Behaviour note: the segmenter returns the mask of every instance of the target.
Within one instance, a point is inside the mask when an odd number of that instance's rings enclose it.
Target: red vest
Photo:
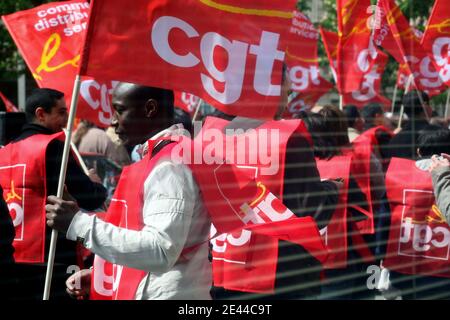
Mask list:
[[[367,216],[367,220],[359,221],[354,224],[355,228],[362,234],[374,234],[374,219],[373,217],[375,209],[375,205],[372,198],[371,181],[370,177],[371,173],[371,157],[375,150],[379,145],[376,135],[377,131],[383,131],[391,135],[393,134],[388,129],[383,126],[377,126],[364,132],[352,142],[354,160],[352,164],[352,172],[355,180],[362,191],[366,196],[369,206],[367,211],[362,208],[355,208]]]
[[[254,141],[259,140],[258,135],[253,136],[249,133],[233,136],[225,136],[222,132],[229,122],[221,119],[208,118],[195,141],[207,140],[207,129],[214,129],[222,134],[221,138],[225,145],[231,145],[235,155],[245,156],[245,162],[229,161],[237,165],[200,166],[194,173],[202,191],[206,207],[213,217],[215,212],[235,213],[245,223],[253,226],[242,230],[242,226],[237,232],[229,232],[234,229],[226,221],[220,225],[228,227],[224,230],[215,223],[212,232],[214,285],[233,290],[262,293],[272,293],[274,288],[278,251],[278,239],[287,240],[301,245],[323,262],[327,253],[320,239],[316,224],[312,218],[298,218],[280,202],[283,192],[286,145],[289,138],[294,132],[299,132],[309,139],[309,135],[300,120],[282,121],[268,121],[253,131],[261,134],[266,130],[270,134],[270,130],[278,129],[279,137],[278,142],[267,138],[268,144],[255,150],[240,146],[238,141]],[[276,173],[264,172],[269,168],[262,163],[262,153],[270,149],[276,146],[276,161],[279,167]],[[217,233],[214,227],[219,229]]]
[[[171,151],[177,144],[173,143],[163,148],[155,157],[151,157],[150,152],[140,161],[124,168],[113,198],[111,202],[104,220],[116,226],[131,230],[141,230],[144,226],[142,213],[143,205],[143,191],[145,180],[159,160],[166,157],[170,157]],[[94,260],[93,273],[91,279],[91,299],[96,300],[131,300],[135,299],[135,295],[139,284],[146,275],[147,272],[113,264],[103,259],[96,255]]]
[[[328,269],[345,268],[347,265],[347,252],[348,248],[347,237],[347,229],[348,193],[350,173],[350,169],[352,158],[351,156],[336,156],[329,160],[322,160],[316,159],[317,165],[321,178],[322,179],[329,179],[344,178],[344,186],[340,191],[338,205],[327,226],[321,230],[322,237],[330,253],[324,267]]]
[[[410,274],[432,275],[443,277],[450,277],[450,228],[435,204],[431,176],[429,172],[418,169],[414,161],[406,159],[392,158],[388,170],[386,178],[387,195],[391,206],[391,223],[386,258],[383,263],[387,268],[401,273]]]
[[[63,133],[51,135],[45,135],[41,134],[35,135],[15,143],[11,143],[0,150],[0,184],[3,188],[3,196],[7,204],[14,223],[16,235],[14,241],[15,253],[14,255],[16,262],[25,263],[43,263],[45,260],[45,207],[47,194],[46,181],[46,150],[49,143],[55,139],[63,139]]]

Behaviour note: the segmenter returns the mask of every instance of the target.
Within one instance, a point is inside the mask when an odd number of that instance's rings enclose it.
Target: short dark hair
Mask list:
[[[403,102],[404,108],[404,112],[409,116],[407,117],[413,118],[418,115],[425,114],[424,107],[423,109],[422,103],[429,103],[430,99],[428,95],[424,92],[413,90],[404,95],[402,102]]]
[[[153,99],[157,101],[158,105],[162,107],[165,111],[167,115],[170,119],[174,119],[174,94],[172,90],[165,89],[161,88],[138,85],[126,94],[130,100],[145,101],[149,99]]]
[[[26,100],[25,112],[28,121],[30,122],[35,119],[35,113],[37,108],[39,107],[43,108],[46,113],[50,113],[52,108],[56,106],[57,101],[64,97],[64,93],[54,89],[46,88],[39,88],[33,90],[31,94]]]
[[[374,120],[377,115],[383,115],[384,113],[383,107],[380,104],[376,103],[370,103],[363,107],[361,111],[361,115],[363,118],[365,122],[365,128],[366,130],[371,128],[374,127]]]
[[[445,153],[450,154],[450,130],[436,125],[428,125],[419,132],[419,134],[417,142],[417,146],[420,152],[421,157],[430,157],[435,154]]]
[[[355,105],[346,105],[348,106],[344,106],[343,111],[347,119],[347,122],[349,127],[353,127],[354,126],[357,119],[361,117],[360,113],[358,109]]]

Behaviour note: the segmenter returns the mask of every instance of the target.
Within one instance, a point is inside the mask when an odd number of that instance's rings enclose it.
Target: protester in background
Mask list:
[[[352,158],[352,164],[350,167],[350,177],[341,177],[348,180],[348,198],[347,203],[341,203],[340,206],[347,206],[347,255],[347,267],[336,269],[326,269],[324,273],[326,277],[322,283],[322,290],[321,299],[367,299],[372,297],[373,293],[367,290],[366,281],[367,280],[366,271],[367,265],[361,262],[362,258],[357,249],[358,245],[352,245],[353,235],[356,231],[353,223],[366,218],[362,213],[351,207],[356,206],[364,208],[368,207],[367,199],[356,182],[355,177],[362,174],[355,171],[354,163],[357,159]],[[318,161],[323,161],[331,166],[336,166],[334,162],[335,157],[341,155],[351,155],[351,146],[349,142],[346,118],[342,111],[335,107],[327,105],[317,114],[309,113],[304,119],[307,126],[312,135],[314,143],[314,153]],[[330,235],[332,237],[341,235]]]
[[[422,181],[428,181],[423,179],[423,177],[428,178],[428,171],[430,171],[433,181],[436,198],[435,198],[439,208],[446,209],[445,204],[449,204],[447,194],[442,188],[445,183],[443,180],[445,176],[444,172],[448,169],[445,165],[441,167],[439,161],[434,155],[439,155],[443,153],[450,153],[450,130],[433,125],[429,125],[422,128],[418,135],[417,144],[417,154],[418,160],[414,161],[414,166],[408,167],[403,164],[400,168],[396,168],[388,171],[387,179],[387,183],[393,184],[396,181],[401,181],[401,186],[388,185],[388,189],[399,188],[406,190],[420,189],[423,195],[401,199],[403,205],[413,214],[423,212],[424,208],[424,203],[434,203],[433,195],[426,192],[432,189],[431,180],[424,185]],[[415,266],[405,265],[392,266],[390,273],[390,281],[394,287],[400,289],[403,300],[418,299],[446,299],[450,298],[450,279],[437,276],[431,276],[434,273],[440,273],[435,270],[425,270],[430,276],[425,276],[419,273],[409,274],[409,272],[401,273],[392,270],[407,268],[411,268],[414,272]],[[445,214],[449,213],[441,209],[442,215],[438,212],[434,211],[436,215],[434,219],[444,219]],[[399,250],[397,243],[393,243],[394,251],[387,254],[397,255]],[[414,262],[419,270],[424,261],[419,258]],[[421,227],[426,227],[428,222],[417,221]],[[427,255],[428,249],[422,249],[419,256],[423,254]],[[403,237],[409,237],[407,229],[405,227]],[[448,266],[443,270],[439,272],[448,272]],[[419,236],[414,230],[414,239]],[[412,177],[410,181],[403,177]],[[391,165],[396,160],[392,158]],[[389,199],[392,206],[394,201]],[[417,219],[422,219],[420,214]],[[418,247],[421,245],[417,244],[413,246]],[[395,177],[400,174],[400,178]],[[431,211],[431,206],[427,210]],[[391,193],[395,193],[392,189]]]
[[[112,263],[123,267],[122,276],[114,285],[119,293],[126,291],[128,295],[117,297],[123,299],[210,299],[209,292],[212,280],[210,264],[208,260],[208,245],[207,241],[211,222],[202,202],[199,190],[190,170],[186,165],[173,162],[170,157],[170,151],[176,144],[169,141],[162,141],[153,146],[146,140],[174,125],[173,91],[127,83],[119,83],[113,93],[112,103],[114,110],[113,125],[126,146],[140,145],[139,152],[143,159],[135,164],[127,168],[127,172],[122,174],[115,196],[118,200],[127,203],[126,213],[117,202],[110,206],[105,221],[80,211],[76,203],[51,196],[47,208],[48,226],[67,234],[67,238],[74,241],[80,239],[84,246],[97,255],[94,265],[94,275],[101,278],[91,280],[91,270],[83,270],[67,280],[68,291],[71,295],[81,297],[90,291],[89,283],[108,281],[102,277],[104,263],[96,264],[97,259],[105,259],[107,264]],[[106,296],[107,288],[98,289],[98,285],[92,287],[91,296],[111,299],[113,292]],[[75,287],[77,277],[81,277],[81,283],[85,285],[82,291]],[[131,281],[134,285],[129,291],[121,289],[130,285]]]
[[[440,210],[443,214],[448,224],[450,224],[450,152],[449,154],[433,155],[432,159],[431,157],[432,163],[430,169],[432,175],[434,192],[436,199],[437,204]]]
[[[385,126],[386,122],[386,120],[384,116],[384,111],[382,106],[376,103],[371,103],[365,106],[364,106],[361,112],[361,116],[363,117],[364,121],[364,130],[367,130],[374,127],[381,126]]]
[[[85,120],[82,120],[79,125],[73,136],[73,141],[80,153],[86,153],[102,155],[121,166],[127,165],[131,163],[130,158],[126,149],[122,145],[114,144],[110,137],[106,133],[105,131],[97,127],[93,124]]]
[[[426,93],[417,91],[414,90],[406,94],[403,98],[404,111],[410,120],[405,124],[404,124],[401,131],[393,137],[386,149],[386,156],[390,158],[394,157],[405,158],[413,160],[417,159],[417,139],[420,131],[429,124],[428,120],[431,116],[432,110],[429,104],[429,98]]]
[[[24,204],[25,220],[30,221],[36,219],[40,222],[34,225],[33,230],[25,229],[34,234],[24,234],[24,239],[28,239],[30,247],[22,249],[30,251],[25,261],[17,260],[18,263],[27,262],[32,259],[43,263],[29,263],[20,265],[21,293],[20,298],[26,300],[33,299],[38,300],[42,299],[46,269],[45,261],[50,242],[51,228],[46,228],[44,219],[46,195],[57,193],[58,182],[64,143],[61,131],[66,126],[68,115],[63,93],[52,89],[43,88],[35,90],[27,99],[25,110],[29,123],[24,126],[21,134],[17,139],[0,150],[0,167],[13,166],[20,164],[26,164],[27,168],[23,176],[17,176],[14,170],[20,170],[11,168],[11,174],[0,174],[0,181],[4,189],[19,198],[23,198],[17,191],[31,189],[25,197]],[[106,197],[106,190],[101,184],[93,182],[82,170],[73,156],[71,155],[67,164],[66,183],[67,190],[73,195],[81,209],[94,210],[102,205]],[[52,299],[66,298],[65,291],[65,280],[68,266],[77,266],[79,261],[77,255],[76,244],[66,240],[64,236],[60,236],[55,257],[55,267],[53,275]],[[42,247],[34,249],[34,244],[43,241]],[[43,233],[45,239],[40,238]],[[98,178],[93,174],[93,179]]]
[[[353,105],[344,106],[344,107],[343,111],[347,119],[348,127],[348,133],[349,141],[351,142],[354,140],[361,134],[364,129],[364,120],[361,116],[359,111],[357,107]]]

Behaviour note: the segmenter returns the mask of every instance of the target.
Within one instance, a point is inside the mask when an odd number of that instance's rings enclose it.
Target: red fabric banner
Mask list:
[[[441,277],[450,277],[450,228],[444,217],[435,204],[431,175],[427,171],[423,171],[417,168],[414,161],[406,159],[392,158],[386,177],[386,186],[388,199],[391,207],[391,222],[386,257],[383,264],[391,270],[406,274],[416,274]]]
[[[67,1],[50,3],[31,9],[14,13],[2,17],[7,28],[39,86],[58,90],[64,93],[67,105],[70,106],[74,81],[79,65],[81,48],[86,31],[89,14],[89,3],[82,1]],[[83,79],[77,112],[77,117],[88,120],[103,128],[109,125],[112,117],[109,99],[112,86],[107,83],[101,83],[88,79]]]
[[[300,111],[312,108],[321,96],[333,88],[333,85],[322,77],[319,72],[318,53],[318,43],[319,33],[306,15],[295,10],[289,34],[288,48],[286,52],[286,61],[289,71],[289,77],[291,81],[291,89],[299,93],[294,102],[290,103],[284,118],[289,118]]]
[[[344,105],[354,105],[360,108],[362,108],[370,103],[378,103],[384,106],[385,108],[391,105],[391,101],[387,98],[381,94],[381,82],[384,71],[388,60],[388,56],[382,52],[378,50],[378,55],[369,73],[364,74],[363,80],[357,90],[352,91],[354,92],[344,94],[343,99]]]
[[[192,115],[195,113],[197,107],[200,102],[200,98],[192,94],[184,92],[176,91],[174,93],[174,105],[179,108]]]
[[[367,73],[371,71],[378,53],[374,44],[372,28],[370,24],[373,14],[371,8],[371,0],[337,0],[338,29],[339,33],[338,52],[337,78],[338,89],[341,94],[351,92],[360,89],[361,85]]]
[[[363,75],[363,80],[359,85],[358,89],[351,92],[343,94],[343,100],[344,104],[350,104],[355,105],[361,108],[368,104],[373,102],[380,103],[384,105],[390,105],[390,100],[382,95],[381,94],[381,80],[388,58],[384,53],[378,50],[378,53],[374,63],[369,72]],[[325,48],[330,64],[331,69],[336,81],[337,81],[338,51],[338,47],[339,39],[338,34],[324,29],[320,29]]]
[[[400,9],[393,0],[379,0],[378,5],[380,13],[380,27],[376,33],[375,39],[376,44],[384,48],[398,61],[400,65],[404,65],[408,75],[413,74],[414,77],[412,87],[426,92],[432,96],[438,94],[447,89],[433,63],[431,58],[421,44],[421,39],[422,35],[412,28]]]
[[[450,10],[450,2],[447,0],[436,0],[426,28],[425,33],[422,39],[422,44],[424,48],[431,57],[434,64],[439,73],[439,75],[443,82],[448,86],[450,86],[450,20],[449,16]]]
[[[4,104],[7,112],[19,112],[19,109],[0,91],[0,98]]]
[[[92,8],[81,73],[100,79],[114,79],[173,89],[193,93],[227,114],[264,118],[273,118],[279,106],[281,87],[281,75],[286,46],[286,37],[295,4],[295,0],[279,1],[263,0],[242,2],[235,0],[223,0],[219,1],[207,0],[196,1],[154,0],[135,0],[127,4],[126,11],[122,0],[97,0],[92,2]]]

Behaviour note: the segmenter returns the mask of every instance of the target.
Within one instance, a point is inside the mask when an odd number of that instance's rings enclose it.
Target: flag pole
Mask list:
[[[392,103],[391,110],[392,114],[394,114],[395,108],[395,104],[397,96],[397,92],[398,88],[397,83],[394,87],[393,97],[392,99]]]
[[[69,116],[67,126],[67,131],[64,146],[58,185],[57,194],[58,199],[63,197],[63,196],[67,167],[70,150],[72,133],[73,129],[81,82],[80,79],[80,75],[77,75],[74,82],[74,87],[71,102]],[[54,262],[57,240],[58,232],[53,229],[52,231],[47,263],[47,267],[46,274],[44,291],[43,296],[43,300],[49,300],[50,290],[53,271]]]
[[[402,102],[401,107],[399,119],[398,125],[397,129],[401,129],[402,127],[402,123],[404,112],[404,105]],[[413,81],[413,74],[411,74],[408,79],[405,88],[405,94],[409,92],[410,90],[411,85]]]
[[[199,112],[202,101],[203,100],[199,98],[199,100],[197,104],[195,112],[192,118],[192,122],[193,124],[196,120],[197,116]]]
[[[450,105],[450,89],[447,89],[447,97],[445,109],[445,117],[446,119],[449,117],[450,109],[449,111]]]

